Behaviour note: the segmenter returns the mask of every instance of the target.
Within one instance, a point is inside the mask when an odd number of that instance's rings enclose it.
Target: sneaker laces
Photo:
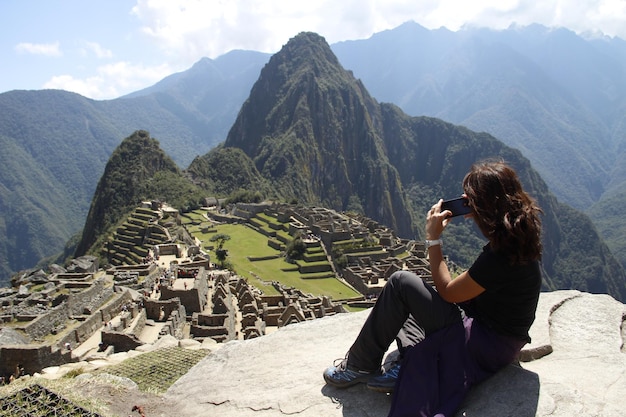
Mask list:
[[[343,371],[347,370],[347,355],[343,358],[339,358],[334,360],[333,362],[333,366],[338,370]]]
[[[363,375],[368,374],[372,374],[372,372],[358,369],[359,368],[350,368],[348,365],[348,354],[343,358],[334,359],[333,364],[336,372],[346,372],[352,374],[358,374]]]

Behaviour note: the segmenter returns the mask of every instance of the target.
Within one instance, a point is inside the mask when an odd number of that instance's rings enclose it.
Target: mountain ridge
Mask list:
[[[377,219],[395,230],[405,230],[410,238],[415,236],[412,218],[404,200],[403,190],[389,186],[399,181],[397,171],[387,159],[379,133],[374,125],[376,120],[371,116],[377,105],[361,84],[345,71],[321,36],[311,33],[302,33],[288,42],[279,53],[275,54],[264,68],[252,89],[224,143],[224,147],[238,147],[252,158],[259,172],[267,178],[271,178],[275,188],[289,188],[292,196],[311,203],[318,202],[336,210],[345,210],[350,200],[363,207],[366,214],[370,215],[378,209],[379,214]],[[360,170],[357,160],[363,165],[375,166],[380,180],[368,170]],[[372,205],[378,200],[376,210]],[[332,154],[341,155],[337,160]],[[388,193],[388,199],[381,198]]]
[[[20,244],[30,246],[41,234],[34,232],[25,232],[31,218],[35,218],[35,212],[42,219],[55,218],[55,228],[60,228],[66,220],[60,218],[63,214],[76,213],[71,215],[73,225],[64,227],[63,234],[68,237],[81,227],[83,217],[89,205],[89,199],[95,189],[98,175],[98,166],[104,167],[106,159],[120,139],[139,129],[147,129],[158,138],[168,154],[173,150],[187,152],[186,160],[192,160],[194,155],[202,154],[201,147],[196,146],[200,136],[204,138],[209,136],[199,133],[214,129],[205,124],[192,122],[197,119],[198,112],[187,112],[188,104],[180,100],[183,95],[176,92],[167,93],[166,89],[139,97],[130,97],[104,102],[96,102],[79,96],[55,91],[33,92],[15,92],[19,96],[28,96],[30,101],[41,94],[52,98],[41,112],[47,111],[48,116],[42,119],[29,119],[25,114],[8,121],[5,116],[11,112],[4,113],[0,120],[0,137],[8,144],[21,147],[13,155],[25,155],[18,161],[13,161],[14,166],[38,166],[45,171],[48,160],[54,160],[62,165],[71,166],[70,162],[58,157],[55,148],[46,153],[47,158],[32,163],[31,152],[39,148],[36,139],[44,138],[49,135],[45,128],[34,134],[24,135],[19,133],[24,129],[5,130],[7,125],[15,127],[28,125],[33,126],[42,125],[42,120],[53,120],[56,113],[62,112],[65,105],[56,103],[54,96],[74,98],[88,108],[98,109],[99,113],[87,117],[72,124],[71,134],[65,133],[59,134],[63,139],[75,138],[79,140],[85,140],[89,148],[88,155],[97,156],[96,162],[85,162],[80,172],[69,179],[57,180],[65,188],[73,191],[71,195],[63,190],[57,191],[59,187],[54,190],[60,196],[50,199],[59,202],[55,206],[63,206],[61,210],[38,203],[34,204],[28,201],[19,202],[3,203],[3,207],[9,208],[2,213],[9,213],[16,219],[21,218],[16,214],[15,207],[19,207],[24,214],[20,223],[12,226],[22,238]],[[18,268],[23,268],[28,265],[26,258],[33,259],[40,259],[40,255],[29,255],[30,251],[14,245],[6,248],[7,262],[18,254],[27,254],[18,262],[14,262],[12,267],[5,269],[6,261],[2,266],[7,273]],[[439,39],[437,45],[442,45],[443,41],[434,35],[440,35],[448,42],[452,42],[453,38],[459,36],[470,37],[471,32],[455,33],[441,29],[432,32],[422,28],[418,29],[430,37]],[[16,194],[29,199],[34,195],[41,197],[50,193],[53,189],[31,187],[33,191],[25,193],[21,191]],[[346,65],[342,57],[338,54],[340,63],[349,68],[359,78],[359,82],[370,89],[371,85],[369,81],[359,73],[358,68]],[[9,109],[14,108],[13,101],[5,99],[13,95],[0,94],[0,105],[4,105]],[[64,153],[82,160],[80,150],[83,144],[79,145]],[[53,242],[49,237],[58,232],[52,232],[48,235],[41,233],[44,243],[38,245],[52,248]],[[163,134],[165,127],[180,126],[181,130],[176,136]],[[438,61],[428,58],[433,55],[424,55],[419,65],[433,65]],[[53,177],[49,173],[43,173],[40,180],[29,181],[33,184],[51,184],[42,177]],[[93,139],[92,131],[95,126],[95,132],[111,132],[101,139]],[[435,89],[442,88],[438,83],[435,76],[429,84]],[[594,188],[594,178],[590,176],[585,188]],[[447,91],[462,86],[449,83],[444,85]],[[5,171],[0,171],[0,178],[10,178],[10,174]],[[532,28],[537,32],[536,39],[541,39],[541,28]],[[5,202],[12,201],[16,198],[9,194],[9,197],[3,197]],[[510,111],[511,115],[508,120],[515,124],[514,111]],[[615,229],[616,223],[608,220],[609,229]],[[613,152],[617,161],[623,150],[623,145],[621,151]],[[552,189],[555,178],[546,178]],[[400,86],[400,80],[409,80],[400,76],[394,76]],[[84,187],[77,187],[79,183],[93,181]],[[604,49],[608,49],[609,41],[600,44]],[[556,179],[567,182],[572,175],[568,175],[564,178]],[[569,168],[572,172],[576,170],[576,164],[572,163]],[[530,110],[535,105],[535,101],[528,101]],[[80,130],[79,126],[89,126],[90,130]],[[5,245],[10,245],[15,239],[5,240]],[[82,177],[88,177],[93,176],[93,180],[83,181]],[[32,105],[27,101],[23,107],[27,109]],[[491,116],[498,116],[498,112],[486,113]],[[183,123],[191,122],[192,129],[187,125],[183,127]],[[226,136],[227,128],[224,127],[222,139]],[[616,176],[615,184],[618,185],[622,182]],[[74,112],[80,114],[81,107],[72,107],[78,110]],[[180,157],[174,156],[174,161],[181,161]],[[619,171],[618,163],[612,171]],[[405,88],[407,94],[413,90],[410,88]],[[405,45],[411,45],[410,40],[406,40]],[[414,190],[407,189],[407,193],[412,194]],[[388,66],[386,73],[393,72]],[[563,149],[559,149],[560,153],[567,154]],[[616,58],[616,62],[621,63],[624,59],[620,60]],[[335,52],[337,44],[331,47]],[[544,154],[550,155],[549,148]],[[113,113],[103,113],[112,109]],[[487,129],[476,129],[480,131],[487,131]],[[585,154],[594,154],[588,150]],[[619,42],[613,39],[610,43]],[[168,110],[163,114],[163,108]],[[602,41],[595,41],[595,45]],[[604,212],[602,218],[607,217]],[[526,150],[521,148],[525,155]],[[114,121],[117,117],[120,121]],[[468,123],[468,127],[474,126]],[[621,131],[617,127],[616,132]],[[558,165],[552,161],[552,165]],[[612,248],[617,247],[613,243]],[[615,109],[621,108],[617,105]],[[605,168],[610,167],[609,163]],[[509,33],[504,31],[499,33]],[[233,121],[235,116],[233,111]],[[30,123],[26,124],[27,119]]]
[[[145,131],[138,131],[122,141],[112,154],[98,183],[81,237],[74,251],[74,257],[80,257],[89,253],[102,257],[107,249],[108,238],[120,221],[143,202],[161,199],[165,199],[171,204],[183,209],[190,210],[200,207],[202,198],[201,191],[187,180],[171,158],[163,152],[158,141],[153,138]]]
[[[392,228],[400,237],[413,238],[420,236],[419,223],[428,206],[443,196],[459,195],[462,178],[474,161],[489,158],[503,158],[514,166],[523,182],[545,210],[544,266],[549,287],[550,281],[559,288],[573,288],[612,293],[619,299],[623,296],[624,271],[601,240],[585,215],[558,202],[539,175],[520,151],[511,148],[487,133],[478,133],[435,118],[407,116],[395,105],[375,102],[361,84],[329,54],[330,48],[320,35],[304,33],[293,38],[267,64],[241,110],[223,146],[208,152],[216,158],[227,148],[239,148],[247,155],[280,198],[296,198],[304,204],[322,203],[336,210],[346,210],[351,204],[363,210],[364,214]],[[468,266],[481,246],[479,234],[466,224],[460,223],[451,228],[461,239],[448,245],[453,261]],[[335,199],[334,184],[343,191],[342,199]],[[398,219],[410,219],[412,225],[404,228]],[[467,242],[473,242],[476,252],[465,248]],[[319,106],[318,97],[324,97],[325,108]],[[587,235],[589,242],[578,240],[579,235]]]
[[[58,90],[25,91],[17,90],[0,94],[0,142],[5,150],[12,149],[11,154],[2,155],[9,161],[0,166],[0,258],[0,286],[8,285],[10,275],[20,270],[35,267],[39,260],[62,253],[66,242],[81,233],[98,181],[104,170],[107,160],[121,140],[139,130],[148,130],[159,139],[164,149],[178,164],[187,165],[199,154],[205,153],[224,139],[240,105],[248,91],[244,83],[238,86],[241,101],[229,90],[222,74],[235,66],[238,59],[251,56],[261,64],[265,55],[260,53],[233,52],[223,59],[209,60],[218,70],[218,79],[202,91],[210,91],[216,102],[204,104],[207,114],[194,110],[183,100],[185,91],[199,89],[194,83],[187,89],[162,90],[160,85],[153,93],[139,92],[133,96],[104,101],[95,101],[74,93]],[[255,71],[254,64],[238,72],[249,79]],[[16,184],[12,179],[17,175],[25,179]]]
[[[591,73],[605,74],[606,70],[599,64],[606,61],[593,45],[565,29],[551,30],[539,27],[499,31],[480,29],[452,32],[445,30],[428,31],[412,21],[394,30],[379,33],[366,40],[346,41],[332,47],[341,62],[355,73],[377,99],[398,104],[407,114],[432,116],[479,131],[489,132],[511,146],[522,150],[551,185],[556,195],[574,207],[583,210],[598,200],[607,184],[607,172],[614,161],[617,135],[612,132],[612,124],[607,125],[598,117],[606,114],[600,110],[594,111],[589,92],[578,95],[574,87],[582,84],[566,78],[586,79],[587,90],[602,90],[590,77]],[[626,87],[619,77],[614,79],[622,84],[615,85],[614,99],[602,95],[604,109],[625,104],[618,91],[626,91]],[[572,49],[572,39],[593,53],[595,60],[569,57],[565,52]],[[404,42],[407,47],[396,50],[378,47],[379,54],[371,54],[372,45]],[[403,63],[386,72],[390,60]],[[530,34],[527,48],[520,39],[526,32]],[[623,64],[613,59],[614,66]],[[565,56],[561,63],[556,56]],[[415,86],[411,89],[401,88],[408,85]],[[576,65],[580,61],[585,61],[586,65]]]

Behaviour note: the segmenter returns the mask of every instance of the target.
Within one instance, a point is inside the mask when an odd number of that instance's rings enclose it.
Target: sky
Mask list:
[[[503,30],[513,24],[524,26],[535,23],[551,27],[564,27],[580,34],[626,38],[626,0],[301,0],[0,0],[0,93],[12,90],[60,89],[74,92],[95,100],[113,99],[152,85],[171,74],[186,70],[203,57],[216,58],[232,50],[239,49],[275,53],[294,36],[303,31],[319,33],[330,44],[345,40],[367,39],[375,33],[394,28],[407,21],[413,21],[429,29],[446,28],[455,32],[466,27],[486,27]]]

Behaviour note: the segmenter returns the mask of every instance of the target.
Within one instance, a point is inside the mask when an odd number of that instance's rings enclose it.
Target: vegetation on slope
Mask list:
[[[408,203],[395,167],[387,159],[376,114],[377,104],[360,82],[341,66],[323,38],[313,33],[302,33],[292,39],[265,66],[240,112],[224,144],[224,148],[240,148],[251,159],[259,172],[270,184],[277,197],[286,200],[295,199],[303,204],[320,205],[340,211],[359,206],[365,214],[410,237],[416,236]]]
[[[186,172],[196,184],[208,193],[221,196],[229,195],[239,190],[245,190],[257,192],[267,195],[271,193],[270,188],[266,181],[261,175],[252,162],[240,148],[225,148],[220,145],[203,156],[196,157],[192,162]]]
[[[160,149],[158,141],[150,137],[147,131],[137,131],[121,143],[111,156],[96,190],[81,239],[76,248],[75,257],[88,253],[99,254],[102,250],[108,236],[112,231],[125,217],[129,213],[143,201],[150,201],[156,199],[163,201],[182,211],[190,210],[201,206],[204,194],[184,177],[173,161]]]

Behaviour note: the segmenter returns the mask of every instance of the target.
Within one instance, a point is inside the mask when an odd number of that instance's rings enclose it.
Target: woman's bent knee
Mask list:
[[[422,278],[411,271],[400,270],[395,272],[389,277],[388,282],[392,285],[399,288],[405,287],[409,287],[424,288],[426,284]]]

